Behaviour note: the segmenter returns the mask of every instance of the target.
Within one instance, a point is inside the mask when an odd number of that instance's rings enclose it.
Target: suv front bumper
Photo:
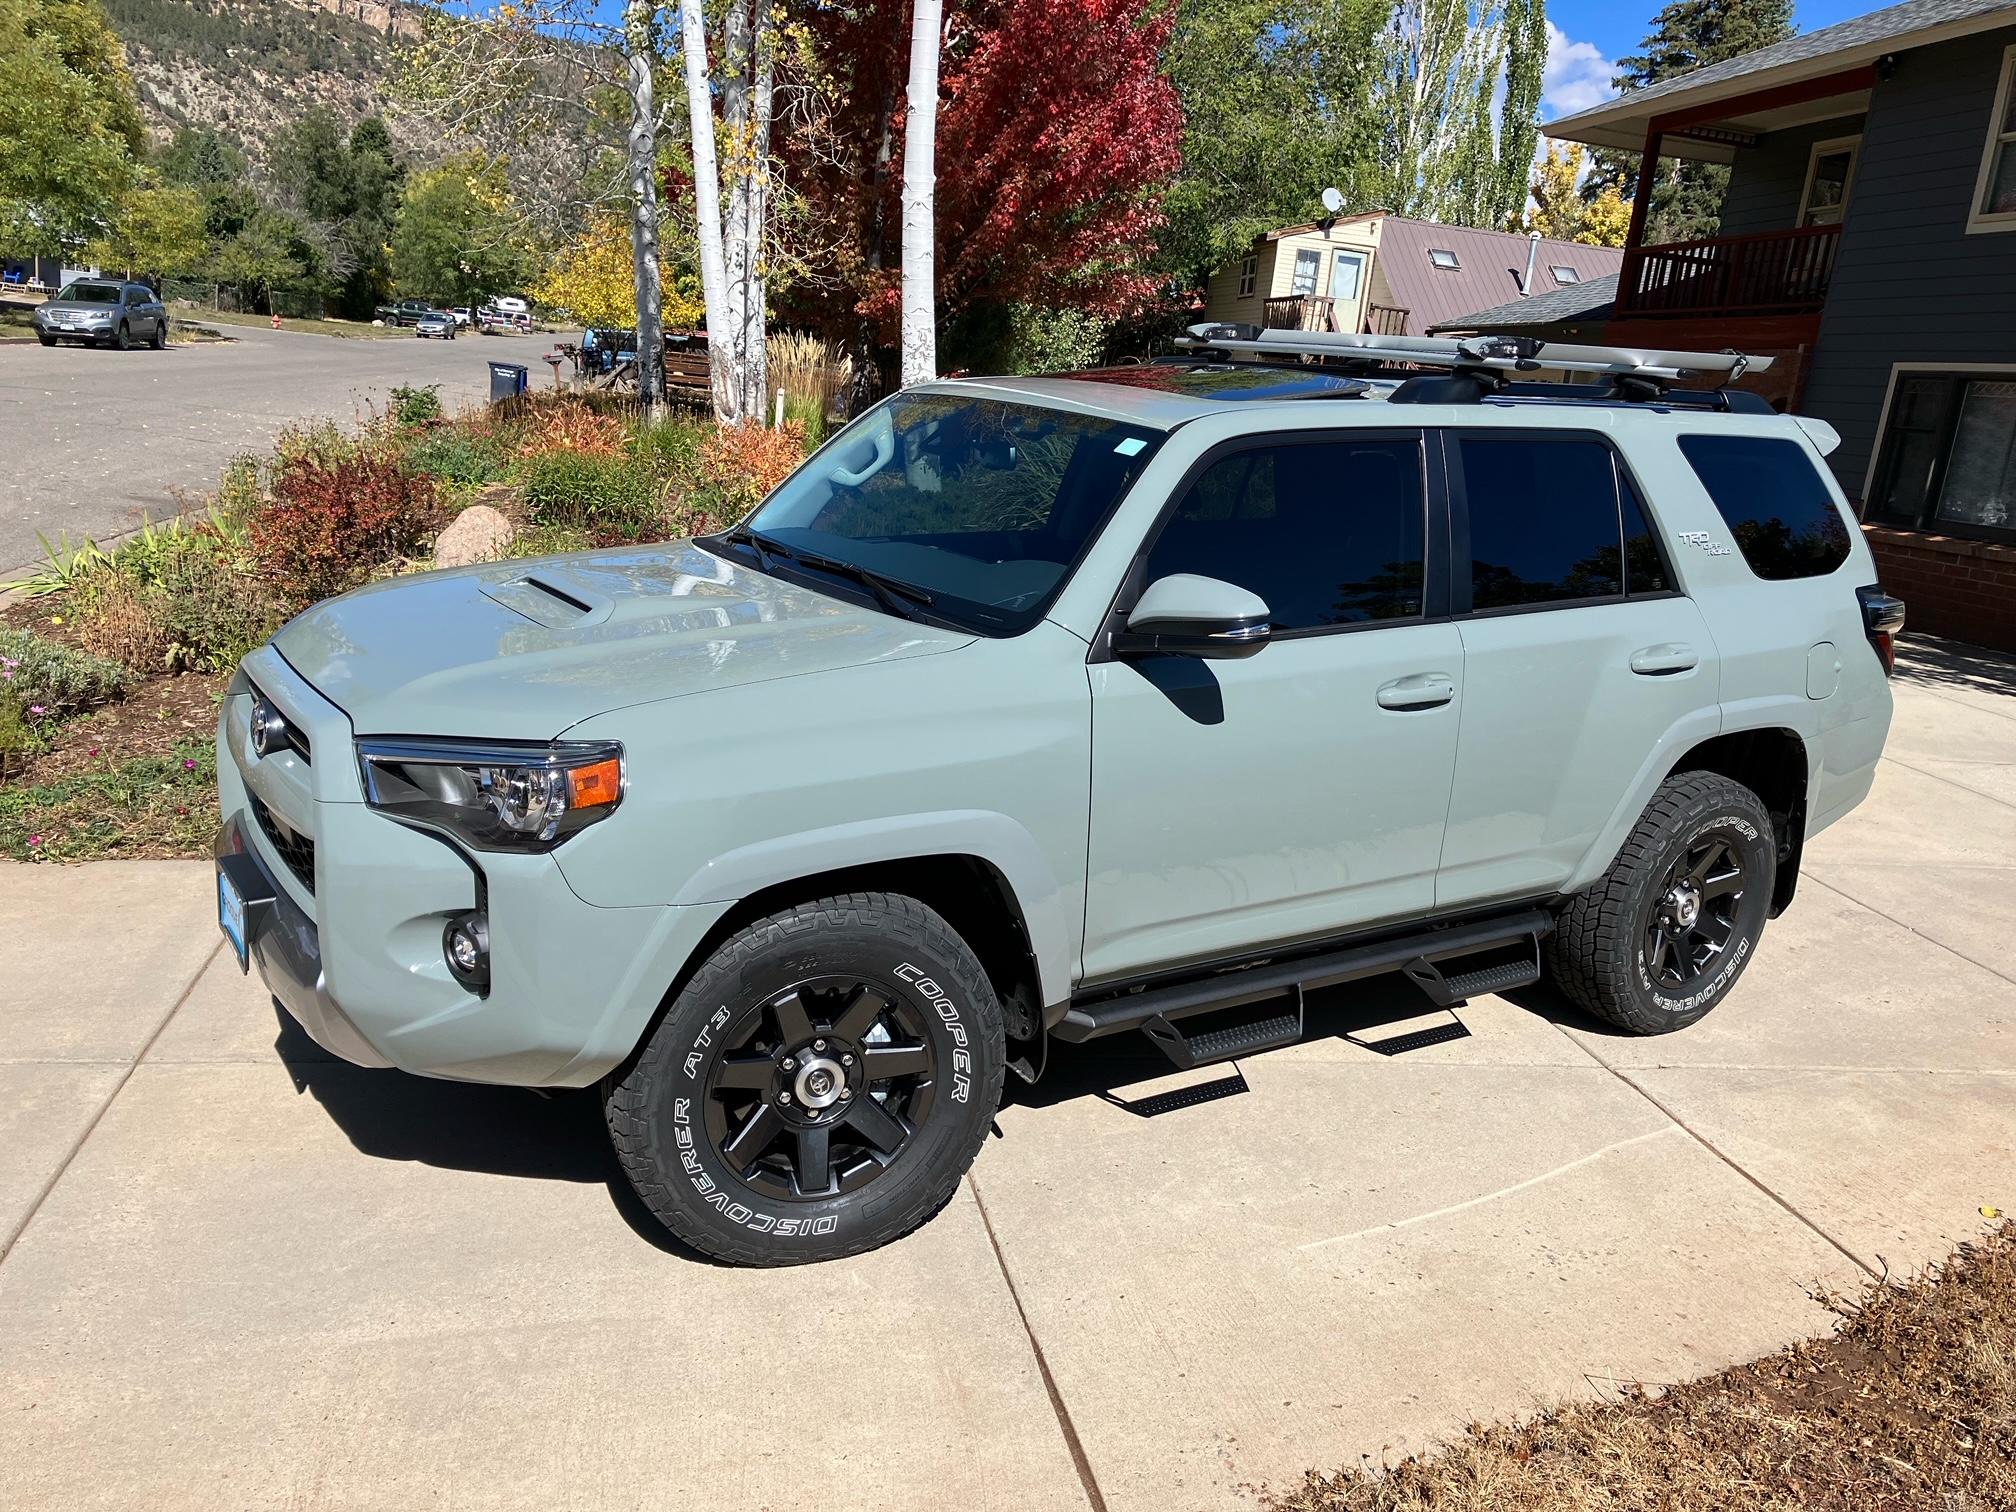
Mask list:
[[[349,720],[267,647],[247,659],[243,671],[304,739],[261,756],[250,749],[251,692],[242,678],[220,708],[217,747],[221,813],[218,863],[245,899],[245,953],[277,1000],[319,1045],[349,1062],[454,1079],[527,1086],[582,1086],[598,1080],[634,1050],[682,967],[727,905],[598,908],[575,894],[551,854],[465,853],[445,839],[398,823],[364,804]],[[442,953],[446,921],[477,907],[488,913],[491,948],[490,988],[479,995],[455,980]]]

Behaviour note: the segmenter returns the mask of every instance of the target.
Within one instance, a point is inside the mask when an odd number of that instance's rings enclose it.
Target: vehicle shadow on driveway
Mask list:
[[[360,1153],[382,1160],[419,1162],[433,1167],[531,1179],[604,1184],[624,1221],[641,1237],[668,1254],[705,1262],[709,1259],[679,1243],[646,1209],[621,1171],[607,1135],[595,1089],[557,1089],[551,1092],[426,1078],[399,1071],[361,1068],[333,1058],[314,1044],[275,1001],[272,1005],[277,1024],[274,1049],[298,1091],[312,1096]]]

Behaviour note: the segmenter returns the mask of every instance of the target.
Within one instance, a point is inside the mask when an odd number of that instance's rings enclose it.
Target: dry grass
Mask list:
[[[1437,1455],[1375,1470],[1310,1475],[1301,1489],[1269,1500],[1271,1512],[1787,1512],[2005,1512],[2016,1507],[2016,1222],[2005,1221],[1980,1242],[1962,1247],[1945,1265],[1902,1284],[1871,1285],[1857,1302],[1829,1299],[1842,1318],[1835,1334],[1658,1394],[1636,1393],[1619,1402],[1564,1407],[1523,1425],[1472,1426],[1465,1438]]]
[[[822,417],[830,412],[836,395],[852,380],[852,359],[828,342],[802,333],[782,332],[771,335],[767,342],[768,377],[774,389],[781,389],[788,399],[809,407]]]

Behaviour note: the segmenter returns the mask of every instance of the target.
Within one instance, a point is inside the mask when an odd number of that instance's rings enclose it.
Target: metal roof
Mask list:
[[[1409,311],[1408,330],[1418,335],[1475,311],[1517,298],[1528,255],[1528,236],[1444,225],[1401,217],[1389,217],[1383,222],[1375,264],[1375,281],[1382,273],[1395,305]],[[1619,272],[1623,250],[1542,238],[1535,270],[1535,298],[1564,287],[1583,288],[1592,280]],[[1460,266],[1454,270],[1439,268],[1430,259],[1431,250],[1454,251]],[[1574,269],[1583,282],[1573,285],[1560,284],[1549,270],[1556,264]]]
[[[1607,320],[1611,313],[1616,293],[1617,274],[1613,272],[1572,285],[1526,297],[1444,322],[1428,332],[1487,332],[1535,325]]]
[[[1656,113],[1739,95],[1747,90],[1785,84],[1872,62],[1883,54],[2016,22],[2016,5],[2009,0],[1908,0],[1624,94],[1599,106],[1545,124],[1545,134],[1552,138],[1615,145],[1642,140],[1643,122]],[[1636,136],[1619,135],[1624,121],[1640,122]]]

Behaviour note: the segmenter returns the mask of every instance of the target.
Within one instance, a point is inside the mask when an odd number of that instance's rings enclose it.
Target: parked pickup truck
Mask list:
[[[405,326],[417,324],[420,319],[436,312],[435,307],[423,300],[403,300],[393,304],[377,306],[373,317],[390,325]]]
[[[1667,390],[1671,377],[1736,372],[1738,355],[1480,347],[1328,334],[1452,369],[1443,374],[1194,356],[1073,376],[936,382],[905,389],[857,418],[737,525],[701,539],[402,576],[309,608],[245,660],[220,708],[218,905],[229,943],[316,1042],[351,1062],[479,1083],[598,1088],[618,1159],[648,1209],[693,1247],[729,1262],[774,1265],[843,1256],[898,1238],[946,1203],[988,1133],[1007,1072],[1032,1080],[1081,1041],[1140,1031],[1179,1068],[1253,1055],[1303,1036],[1306,991],[1395,971],[1441,1008],[1550,980],[1578,1006],[1631,1034],[1682,1030],[1726,998],[1794,889],[1804,842],[1867,795],[1890,721],[1892,638],[1903,619],[1826,464],[1834,432],[1737,390]],[[1601,383],[1536,383],[1512,375],[1578,364]]]

